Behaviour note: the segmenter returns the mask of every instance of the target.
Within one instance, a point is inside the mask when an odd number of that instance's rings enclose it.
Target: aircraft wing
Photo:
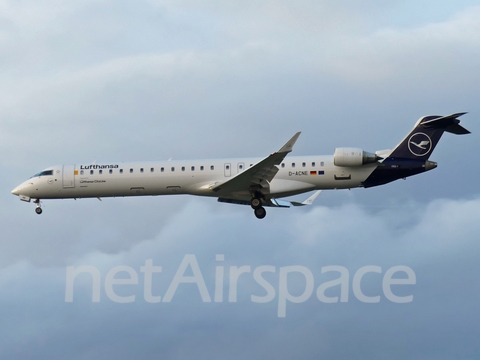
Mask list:
[[[275,176],[279,170],[276,165],[280,164],[288,153],[292,151],[294,145],[301,133],[297,132],[280,150],[266,157],[257,163],[223,183],[215,184],[210,187],[211,191],[220,192],[223,194],[241,192],[253,192],[263,190],[268,193],[269,191],[269,184]]]
[[[263,204],[263,206],[274,207],[281,207],[288,208],[292,206],[301,206],[312,205],[315,200],[321,192],[323,190],[318,190],[303,202],[289,201],[273,198],[267,199]],[[245,205],[250,205],[250,201],[248,200],[224,198],[221,197],[216,200],[219,202],[234,204]]]

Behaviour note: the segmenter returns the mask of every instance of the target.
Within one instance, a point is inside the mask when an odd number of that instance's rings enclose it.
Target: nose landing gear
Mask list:
[[[34,202],[36,205],[35,211],[38,215],[42,214],[43,211],[42,210],[40,202],[40,199],[36,199]]]

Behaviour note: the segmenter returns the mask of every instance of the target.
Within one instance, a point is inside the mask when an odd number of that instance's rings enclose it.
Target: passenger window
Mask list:
[[[84,170],[81,170],[80,173],[80,175],[84,175]]]
[[[229,170],[230,168],[230,166],[228,165],[226,165],[226,169]]]
[[[322,161],[320,164],[321,168],[322,167],[324,166],[324,162]]]
[[[195,167],[193,166],[191,166],[191,171],[194,171],[195,169]]]
[[[120,169],[120,174],[124,173],[123,172],[123,169]]]
[[[242,170],[243,169],[243,165],[239,165],[239,169]]]
[[[210,170],[214,170],[214,166],[212,164],[210,168],[212,169]]]
[[[302,164],[302,167],[306,167],[306,163],[304,161]]]
[[[312,167],[315,167],[315,162],[312,162]]]
[[[140,171],[142,174],[144,172],[144,168],[141,168]]]
[[[161,172],[164,172],[164,167],[161,167]]]
[[[292,163],[292,168],[296,167],[295,166],[295,163]]]
[[[201,166],[200,169],[202,172],[204,170],[204,166]]]
[[[154,172],[154,168],[152,168],[149,170],[153,173]]]
[[[284,162],[283,164],[282,162],[281,167],[284,168],[285,166]]]
[[[99,174],[102,174],[103,172],[103,170],[99,170]]]
[[[90,170],[90,174],[93,175],[94,174],[94,170]]]
[[[185,171],[185,167],[180,168],[183,170],[181,171]]]
[[[113,170],[111,168],[109,171],[109,174],[112,174],[113,172]]]
[[[174,172],[175,170],[175,168],[173,167],[171,167],[171,171]]]
[[[133,169],[131,167],[130,172],[131,173],[133,173]]]

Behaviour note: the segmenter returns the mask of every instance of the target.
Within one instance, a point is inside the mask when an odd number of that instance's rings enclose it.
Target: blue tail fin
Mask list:
[[[445,131],[456,134],[468,134],[470,132],[461,126],[460,122],[457,118],[467,113],[459,113],[446,116],[425,116],[418,120],[413,129],[387,157],[394,160],[399,158],[406,159],[427,160],[435,148],[438,142]]]
[[[425,116],[418,120],[413,129],[390,154],[382,155],[383,159],[380,164],[362,184],[366,188],[384,184],[434,169],[437,165],[436,163],[428,160],[428,159],[444,132],[448,132],[456,134],[466,134],[471,133],[460,125],[460,121],[456,118],[465,114],[465,112],[442,117],[440,116]]]

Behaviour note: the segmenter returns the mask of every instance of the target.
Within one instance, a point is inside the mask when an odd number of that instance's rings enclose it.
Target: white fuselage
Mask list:
[[[251,206],[257,218],[262,219],[267,215],[264,206],[283,207],[311,205],[323,189],[347,189],[357,187],[373,187],[425,172],[435,168],[438,164],[428,160],[437,143],[445,131],[457,134],[466,134],[470,132],[459,125],[458,117],[465,113],[459,113],[443,117],[431,116],[419,118],[411,132],[392,150],[383,150],[371,153],[359,148],[336,148],[333,156],[288,156],[300,135],[299,131],[293,136],[277,151],[263,158],[250,158],[124,163],[108,163],[85,165],[59,165],[44,170],[15,188],[12,193],[27,202],[34,201],[37,215],[42,213],[40,200],[47,199],[138,196],[180,194],[215,197],[221,202]],[[306,192],[317,190],[303,202],[279,200],[281,198]]]
[[[226,181],[257,163],[262,158],[237,158],[239,159],[167,161],[158,162],[106,163],[91,165],[63,165],[47,168],[53,171],[51,175],[34,176],[17,187],[12,193],[36,199],[80,198],[183,194],[218,197],[227,196],[242,199],[250,199],[251,195],[247,190],[231,194],[224,194],[220,191],[212,191],[211,187]],[[362,182],[374,171],[378,164],[371,164],[355,167],[340,167],[333,164],[333,156],[293,156],[284,159],[277,174],[270,184],[270,196],[283,197],[319,189],[342,189],[362,186]]]

